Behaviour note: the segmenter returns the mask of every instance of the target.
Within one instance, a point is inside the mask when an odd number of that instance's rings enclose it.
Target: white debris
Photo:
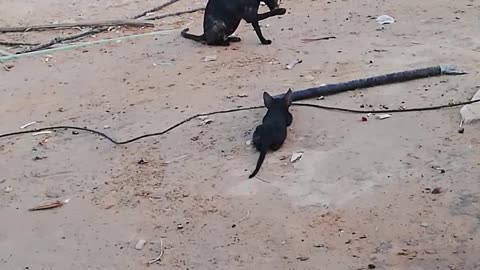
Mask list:
[[[146,240],[142,239],[140,239],[137,243],[135,247],[135,249],[140,250],[144,247],[147,242]]]
[[[203,60],[205,62],[209,62],[216,61],[217,59],[217,55],[212,55],[208,56],[205,56]]]
[[[294,163],[298,161],[302,158],[304,153],[302,152],[298,152],[293,154],[292,155],[290,161],[292,163]]]
[[[378,114],[376,117],[377,119],[382,120],[387,119],[392,117],[392,115],[390,114]]]
[[[28,127],[37,123],[38,122],[35,121],[28,123],[20,127],[20,129],[24,129]]]
[[[393,24],[395,21],[396,20],[392,17],[388,15],[382,15],[378,17],[377,17],[376,21],[381,25],[389,24]]]
[[[301,59],[295,59],[291,61],[286,67],[286,69],[290,70],[294,68],[297,64],[299,64],[303,62]]]
[[[247,142],[246,140],[246,145],[249,146],[253,145],[252,144],[252,140],[248,140]]]
[[[9,193],[14,190],[13,189],[11,186],[7,186],[8,187],[5,187],[4,191],[5,193]]]
[[[32,136],[36,136],[50,134],[53,132],[51,131],[40,131],[42,132],[37,132],[32,134]]]

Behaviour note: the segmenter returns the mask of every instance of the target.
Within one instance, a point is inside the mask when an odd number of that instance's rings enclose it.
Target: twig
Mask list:
[[[101,27],[99,28],[91,29],[91,30],[77,34],[61,38],[59,37],[53,39],[48,42],[41,44],[18,53],[24,53],[36,51],[48,48],[56,44],[61,43],[65,41],[73,40],[82,38],[103,32],[108,31],[109,27]],[[171,0],[159,6],[146,11],[131,18],[132,19],[137,19],[144,16],[149,13],[158,11],[180,0]]]
[[[250,211],[247,211],[247,215],[237,222],[237,224],[239,224],[247,219],[250,215]]]
[[[319,41],[323,40],[336,39],[336,37],[334,36],[325,36],[327,37],[312,38],[308,38],[302,39],[302,42],[306,42]]]
[[[148,17],[144,19],[146,20],[157,20],[169,17],[182,15],[191,13],[195,13],[196,12],[205,10],[205,8],[203,6],[202,8],[198,8],[190,10],[177,12],[173,13],[165,14],[153,17]]]
[[[1,41],[0,42],[0,46],[16,47],[17,46],[34,46],[38,45],[38,43],[34,43],[18,42]]]
[[[272,183],[258,176],[254,177],[258,179],[261,181],[266,183],[270,184]]]
[[[4,27],[0,28],[0,33],[16,32],[39,31],[47,30],[52,29],[63,29],[81,27],[91,27],[114,26],[136,26],[140,27],[145,26],[153,26],[153,24],[145,21],[137,20],[125,19],[127,20],[111,20],[103,21],[87,22],[65,23],[54,24],[38,25],[27,26],[11,27]]]
[[[56,44],[71,40],[73,40],[88,36],[107,31],[110,27],[100,27],[102,28],[93,29],[77,34],[61,38],[57,37],[53,39],[48,42],[29,48],[17,53],[17,54],[21,54],[40,50],[48,48]]]
[[[133,19],[137,19],[143,17],[149,13],[155,12],[160,10],[175,3],[179,1],[180,0],[171,0],[161,5],[148,10],[141,13],[133,17]]]
[[[164,253],[163,245],[163,241],[164,240],[160,239],[160,252],[159,256],[154,259],[151,260],[146,263],[148,265],[154,264],[155,263],[159,261],[161,261],[162,257]]]

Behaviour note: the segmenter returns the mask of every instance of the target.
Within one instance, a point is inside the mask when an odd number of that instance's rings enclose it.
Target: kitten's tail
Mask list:
[[[267,151],[267,147],[262,147],[260,151],[260,155],[258,159],[256,167],[254,171],[249,177],[249,178],[253,178],[259,171],[261,167],[266,156]]]
[[[189,29],[190,28],[185,28],[187,29],[182,30],[181,35],[182,37],[199,42],[205,41],[205,35],[203,34],[199,36],[188,33]]]

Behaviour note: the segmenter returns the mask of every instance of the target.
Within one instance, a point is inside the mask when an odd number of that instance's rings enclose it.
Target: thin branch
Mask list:
[[[40,50],[48,48],[56,44],[61,43],[67,41],[73,40],[88,36],[107,31],[110,27],[102,27],[100,28],[92,29],[88,31],[64,37],[57,37],[45,43],[40,44],[36,46],[32,47],[29,48],[17,53],[18,54],[26,53]]]
[[[34,43],[18,42],[1,41],[0,42],[0,46],[16,47],[19,46],[34,46],[38,45],[38,43]]]
[[[82,38],[103,32],[108,31],[109,27],[101,27],[97,28],[78,34],[76,34],[61,38],[62,37],[57,37],[47,42],[17,53],[18,54],[36,51],[48,48],[56,44],[66,41],[78,39]],[[170,1],[146,11],[131,18],[132,19],[137,19],[144,16],[149,13],[158,11],[181,0],[170,0]]]
[[[54,24],[38,25],[27,26],[11,27],[4,27],[0,28],[0,33],[17,32],[37,31],[41,31],[53,29],[64,29],[80,27],[91,27],[114,26],[134,26],[138,27],[147,26],[153,26],[153,24],[149,22],[138,20],[134,20],[129,19],[125,20],[113,20],[101,21],[87,22],[65,23]]]
[[[164,240],[160,239],[160,252],[159,256],[158,256],[154,259],[151,260],[146,263],[148,265],[150,265],[162,260],[162,257],[164,253],[163,242],[163,241]]]
[[[133,19],[137,19],[145,16],[149,13],[155,12],[160,10],[173,4],[181,0],[171,0],[161,5],[148,10],[141,13],[133,17]]]
[[[173,13],[170,13],[157,16],[153,17],[148,17],[144,19],[147,20],[149,21],[152,20],[159,20],[165,18],[174,16],[178,16],[191,13],[195,13],[196,12],[205,10],[205,8],[203,6],[202,8],[198,8],[190,10],[177,12]]]

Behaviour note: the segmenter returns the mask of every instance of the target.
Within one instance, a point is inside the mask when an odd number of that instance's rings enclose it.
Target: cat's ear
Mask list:
[[[264,105],[268,108],[270,108],[274,100],[272,96],[266,92],[264,92],[263,95]]]
[[[283,98],[285,102],[288,108],[291,105],[293,97],[293,93],[291,89],[289,89],[286,93]]]

